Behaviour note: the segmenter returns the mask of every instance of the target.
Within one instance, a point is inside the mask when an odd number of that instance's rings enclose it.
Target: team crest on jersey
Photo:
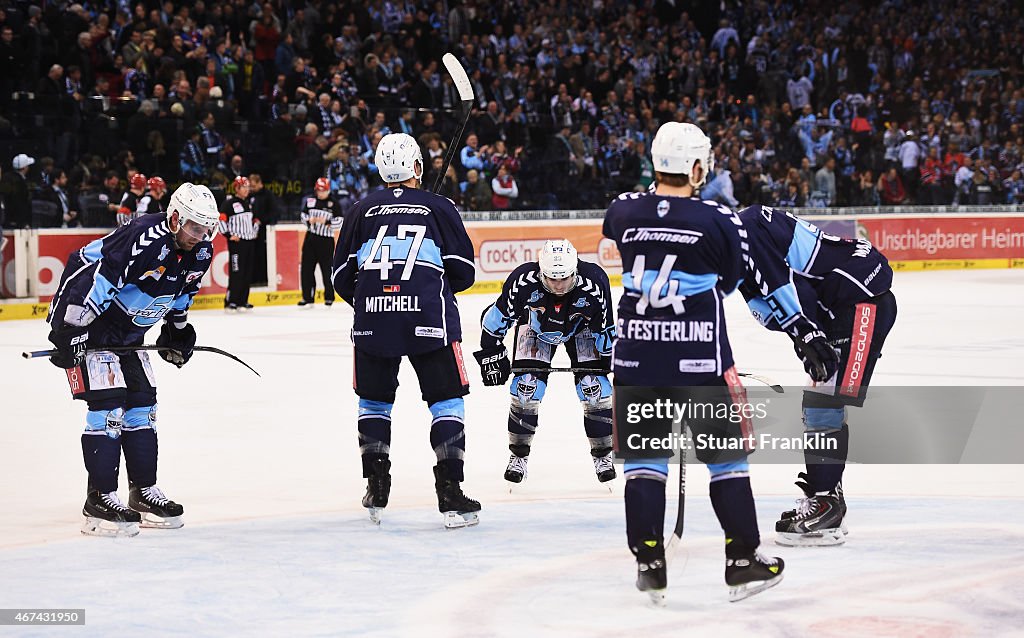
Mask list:
[[[582,308],[586,307],[590,305],[586,299],[581,297],[577,301],[573,303],[573,307],[578,308]]]
[[[211,258],[211,254],[208,247],[204,247],[199,250],[196,255],[196,260],[206,260]]]
[[[233,209],[235,213],[241,213],[245,211],[244,205],[240,202],[234,202],[233,205]]]
[[[155,280],[159,281],[163,275],[166,269],[166,266],[160,266],[153,270],[148,271],[141,276],[140,280],[152,277]]]
[[[165,244],[161,249],[158,257],[158,261],[164,260],[168,255],[170,251],[170,247]]]
[[[314,198],[307,198],[306,200],[306,204],[307,208],[313,208],[316,204],[316,199]]]
[[[534,303],[539,302],[542,297],[542,293],[538,290],[534,290],[531,294],[527,302],[528,303]]]
[[[661,200],[657,205],[656,212],[659,217],[664,217],[668,214],[670,207],[670,203],[666,200]]]
[[[401,188],[398,188],[394,189],[393,194],[395,198],[400,198],[403,193],[403,189]]]
[[[204,273],[201,271],[189,271],[185,277],[185,281],[186,285],[202,277]]]

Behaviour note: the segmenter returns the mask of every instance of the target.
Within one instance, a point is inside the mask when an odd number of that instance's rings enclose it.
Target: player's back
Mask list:
[[[739,214],[750,235],[751,268],[757,270],[760,277],[783,284],[789,280],[789,273],[774,271],[790,269],[813,289],[818,301],[829,308],[852,304],[887,291],[892,284],[892,271],[885,256],[864,239],[846,239],[823,232],[816,226],[785,211],[763,206],[751,206]]]
[[[353,337],[356,347],[371,353],[387,356],[416,354],[433,350],[461,339],[461,327],[454,294],[471,286],[475,277],[473,248],[456,207],[447,199],[419,189],[397,187],[374,192],[359,202],[348,212],[336,252],[334,281],[336,290],[355,310]]]
[[[720,375],[732,365],[721,300],[735,289],[742,275],[746,249],[745,232],[737,216],[726,208],[694,198],[661,196],[655,193],[621,195],[610,207],[605,219],[604,234],[617,242],[622,257],[624,294],[619,305],[619,322],[616,364],[634,368],[641,359],[647,366],[652,356],[670,354],[662,378],[680,375]]]

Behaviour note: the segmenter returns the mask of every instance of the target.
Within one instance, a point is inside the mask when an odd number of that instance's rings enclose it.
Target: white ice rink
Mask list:
[[[393,422],[393,493],[380,529],[369,523],[359,502],[364,490],[357,451],[348,307],[258,308],[250,314],[192,313],[200,342],[233,351],[262,372],[262,379],[223,357],[200,353],[181,371],[158,360],[161,487],[186,508],[186,526],[178,531],[145,530],[135,539],[86,538],[79,533],[86,478],[79,445],[86,406],[70,400],[64,374],[43,360],[23,361],[19,352],[48,346],[42,321],[0,322],[0,395],[3,407],[0,469],[0,608],[86,608],[85,628],[0,628],[0,635],[149,635],[604,636],[1024,636],[1024,466],[851,466],[846,472],[850,534],[845,547],[788,549],[772,544],[774,520],[797,496],[794,467],[753,465],[753,480],[765,550],[786,558],[786,579],[777,589],[736,604],[727,603],[723,574],[722,536],[707,498],[706,470],[691,468],[683,549],[671,569],[668,608],[652,610],[633,586],[635,564],[625,545],[621,477],[610,493],[595,480],[571,379],[555,376],[546,397],[527,482],[511,495],[505,482],[507,390],[483,387],[470,353],[478,342],[477,318],[491,297],[460,297],[473,391],[467,398],[467,493],[484,503],[478,528],[442,530],[432,484],[428,418],[410,366],[404,364]],[[894,286],[900,312],[874,380],[887,385],[1024,385],[1024,272],[1020,271],[898,273]],[[729,327],[739,368],[798,385],[803,375],[786,338],[757,327],[737,295],[728,300]],[[852,410],[851,433],[856,436],[857,413]]]

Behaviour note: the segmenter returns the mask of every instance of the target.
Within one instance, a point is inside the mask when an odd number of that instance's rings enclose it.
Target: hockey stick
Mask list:
[[[678,549],[684,529],[687,453],[686,424],[681,424],[681,431],[679,457],[678,508],[673,533],[666,545],[666,562],[670,562]]]
[[[180,351],[165,346],[151,345],[141,345],[137,346],[97,346],[89,348],[86,352],[104,351],[118,353],[128,353],[138,351],[165,351],[174,352],[181,355]],[[258,376],[262,376],[255,369],[238,357],[230,353],[215,347],[205,346],[194,346],[193,351],[210,352],[227,357],[245,366]],[[29,359],[54,356],[59,351],[55,349],[47,350],[31,351],[22,353],[23,358]]]
[[[452,78],[460,97],[461,102],[462,116],[461,124],[456,135],[451,141],[444,157],[444,163],[430,191],[436,194],[440,188],[446,173],[464,133],[471,112],[474,99],[474,92],[466,71],[456,57],[452,53],[447,53],[442,57],[442,61]]]
[[[514,367],[512,370],[514,374],[530,373],[534,374],[548,372],[564,372],[581,373],[600,374],[607,375],[611,371],[606,369],[588,368],[562,367],[554,367],[546,368],[538,367],[518,368]]]
[[[784,393],[783,387],[772,380],[766,377],[760,375],[748,373],[739,373],[740,377],[751,379],[766,385],[770,387],[775,393]]]

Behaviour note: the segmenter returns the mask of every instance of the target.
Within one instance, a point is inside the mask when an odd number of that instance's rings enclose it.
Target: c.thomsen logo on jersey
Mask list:
[[[682,229],[650,227],[628,228],[623,232],[621,243],[647,241],[686,244],[696,244],[703,235],[702,232]]]

